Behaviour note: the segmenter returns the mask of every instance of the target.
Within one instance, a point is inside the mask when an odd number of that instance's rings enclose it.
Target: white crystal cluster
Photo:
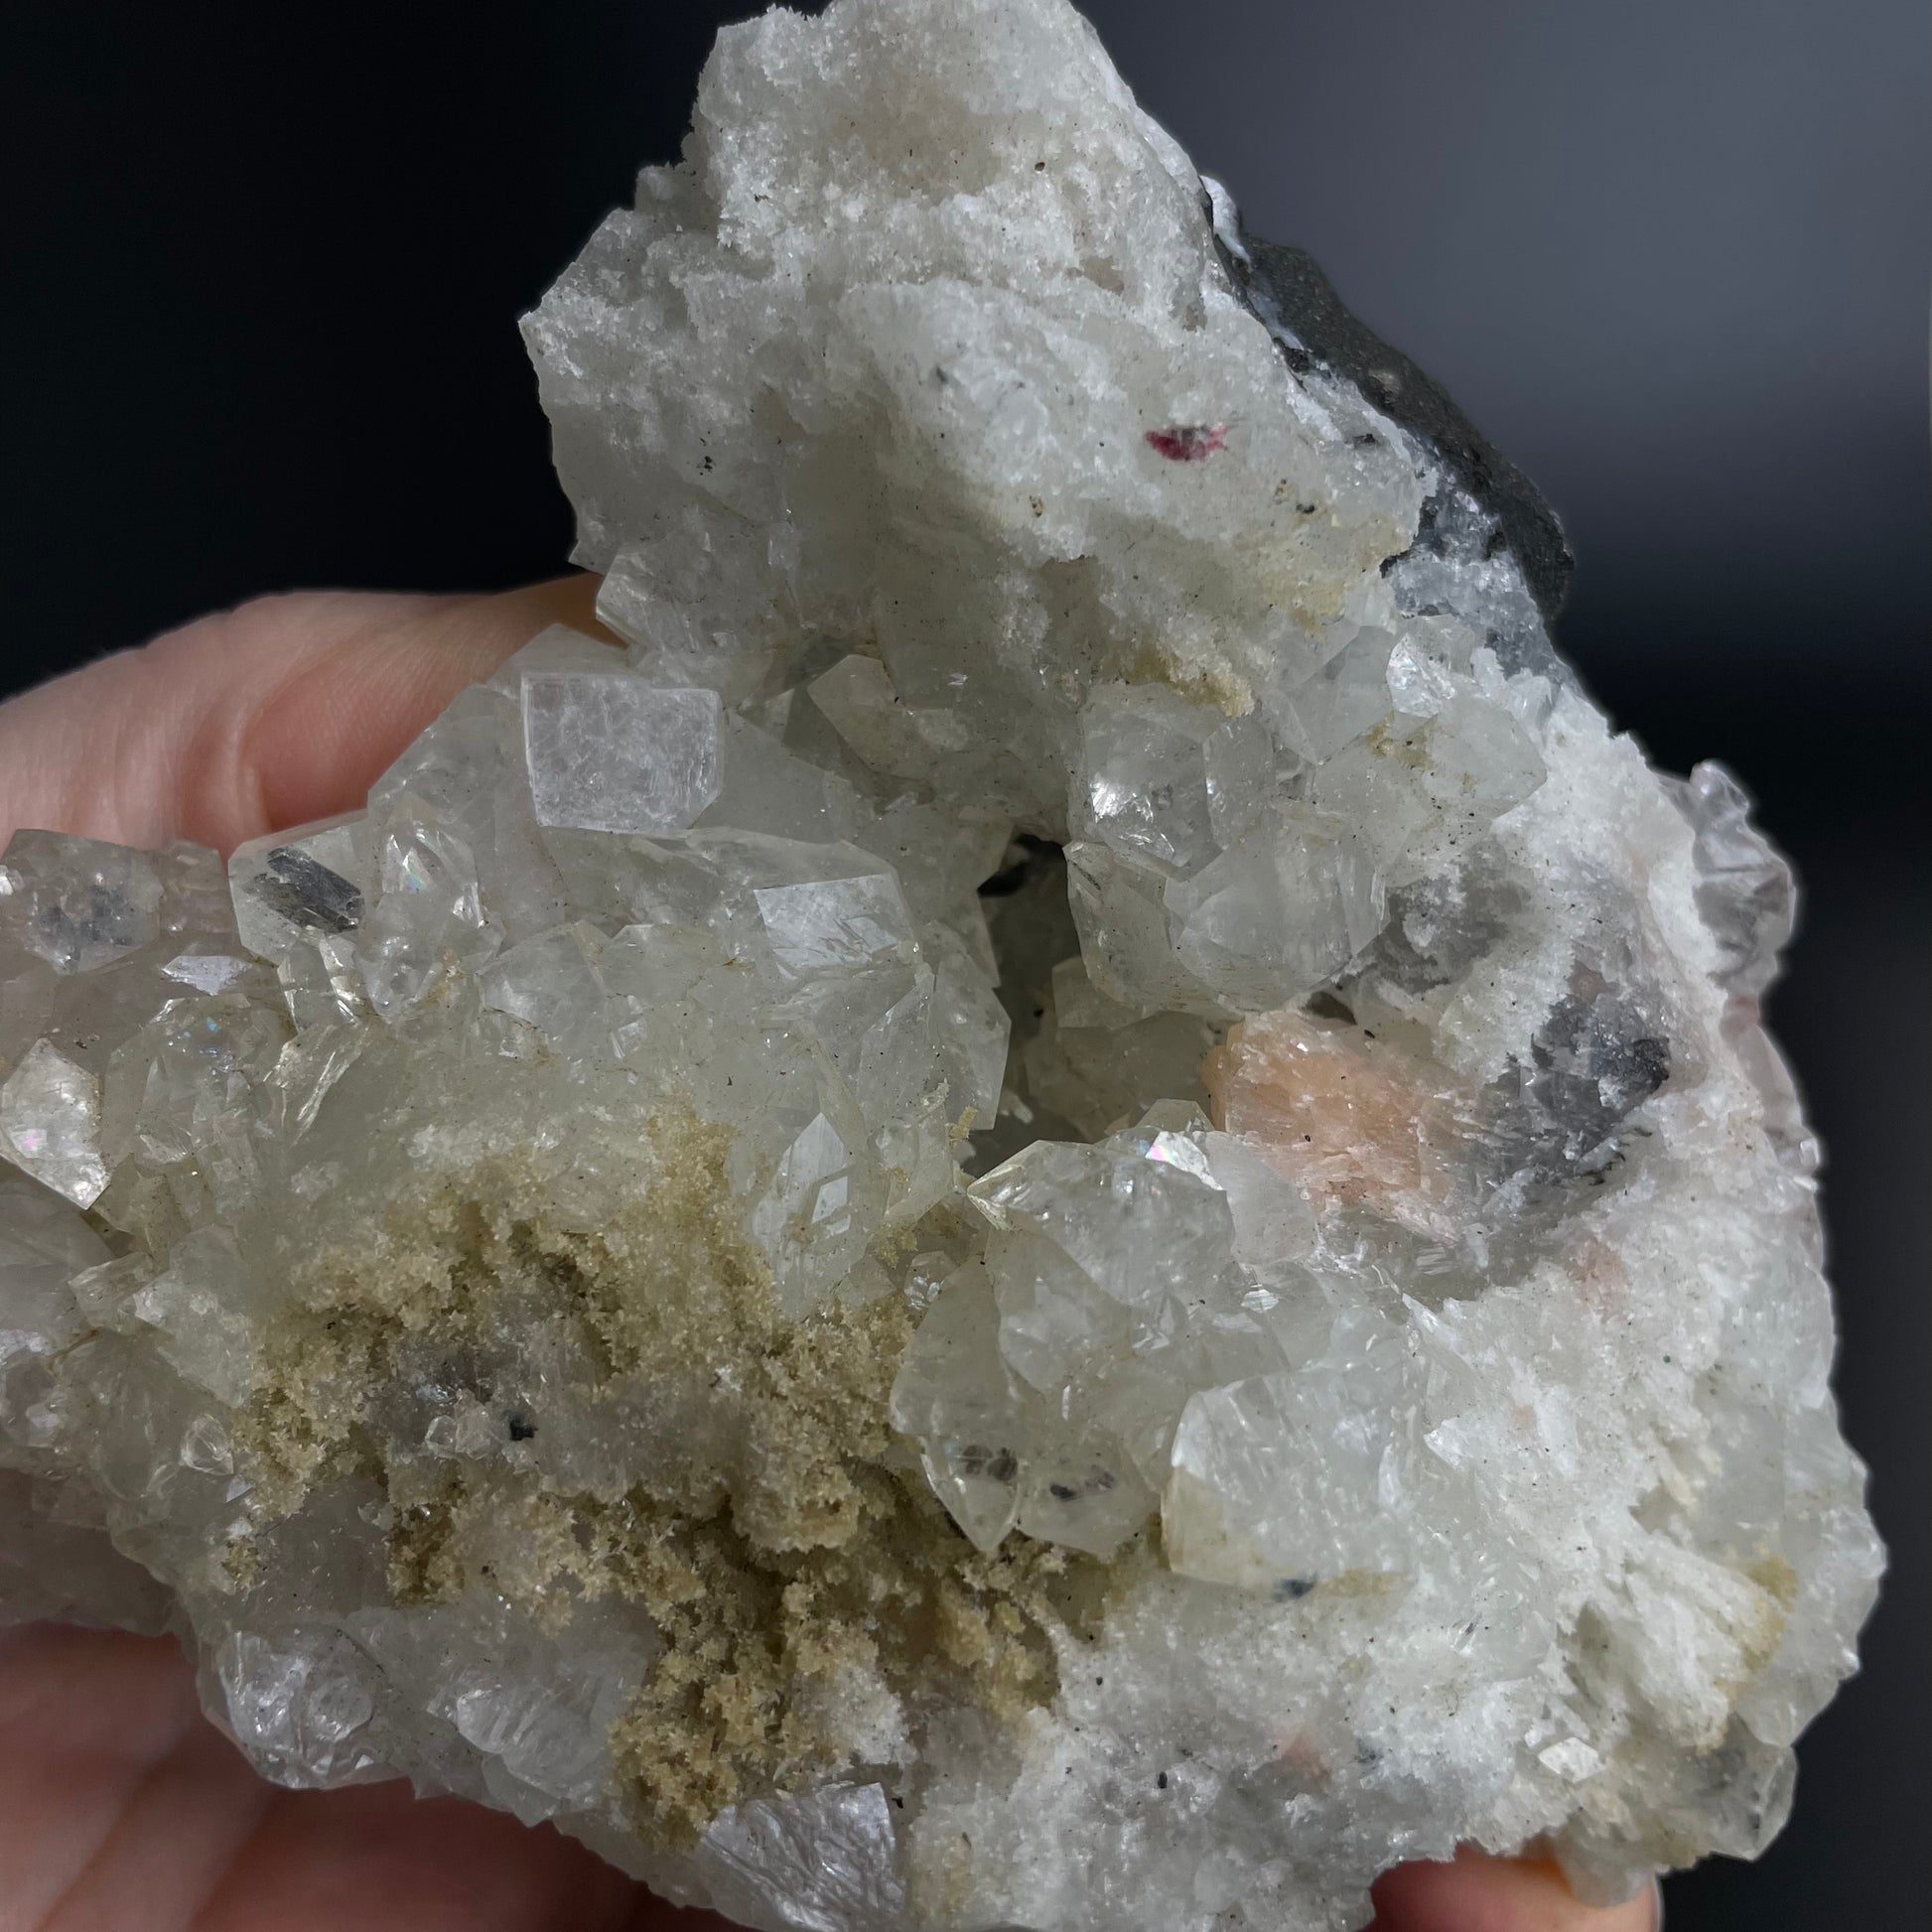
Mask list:
[[[778,12],[720,36],[681,166],[649,170],[526,325],[610,644],[553,630],[454,703],[347,818],[215,855],[20,833],[0,875],[0,1609],[182,1630],[213,1711],[268,1776],[310,1786],[397,1773],[558,1823],[664,1889],[776,1932],[1358,1926],[1370,1878],[1397,1860],[1544,1842],[1587,1892],[1776,1833],[1791,1795],[1791,1741],[1848,1670],[1880,1560],[1834,1411],[1811,1143],[1756,1007],[1791,921],[1791,884],[1721,768],[1660,778],[1553,658],[1522,565],[1445,452],[1373,402],[1250,289],[1240,230],[1061,0],[837,0],[821,21]],[[640,1798],[667,1782],[700,1794],[682,1837]],[[819,1590],[814,1638],[763,1639]]]

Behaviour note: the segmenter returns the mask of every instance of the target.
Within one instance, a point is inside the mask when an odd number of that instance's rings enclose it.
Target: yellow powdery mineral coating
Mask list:
[[[966,1702],[1009,1724],[1053,1698],[1058,1679],[1049,1632],[1097,1604],[1105,1574],[1095,1561],[1019,1535],[987,1557],[956,1531],[893,1436],[889,1392],[917,1316],[897,1295],[858,1305],[832,1300],[797,1321],[781,1315],[762,1257],[743,1233],[727,1179],[728,1132],[676,1111],[653,1120],[639,1184],[624,1207],[593,1234],[556,1226],[544,1175],[497,1162],[399,1213],[372,1252],[320,1259],[304,1284],[304,1310],[271,1339],[272,1375],[238,1431],[262,1520],[293,1513],[318,1481],[359,1472],[376,1476],[389,1496],[389,1587],[398,1603],[442,1602],[483,1583],[550,1627],[567,1623],[579,1599],[610,1596],[643,1608],[667,1646],[613,1733],[614,1761],[633,1797],[640,1836],[666,1848],[690,1844],[723,1806],[818,1781],[845,1757],[835,1720],[842,1685],[881,1684],[907,1713]],[[370,1420],[407,1344],[428,1335],[457,1355],[484,1343],[507,1312],[537,1304],[572,1318],[607,1384],[620,1378],[728,1391],[730,1455],[652,1437],[621,1494],[561,1491],[534,1469],[496,1459],[432,1462],[382,1439]]]

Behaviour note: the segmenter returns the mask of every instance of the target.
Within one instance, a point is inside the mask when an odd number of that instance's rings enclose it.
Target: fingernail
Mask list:
[[[1660,1875],[1653,1874],[1651,1881],[1651,1888],[1653,1903],[1652,1932],[1664,1932],[1665,1918],[1665,1898]]]

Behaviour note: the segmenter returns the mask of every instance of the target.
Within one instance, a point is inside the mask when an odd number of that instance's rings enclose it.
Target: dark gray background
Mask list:
[[[1311,247],[1356,311],[1438,377],[1558,504],[1580,556],[1563,641],[1615,714],[1672,766],[1719,755],[1741,772],[1809,883],[1806,926],[1773,1009],[1832,1149],[1827,1197],[1846,1337],[1839,1385],[1895,1562],[1858,1679],[1807,1738],[1795,1822],[1756,1867],[1719,1863],[1671,1882],[1672,1931],[1916,1923],[1906,1875],[1932,1782],[1928,1254],[1926,739],[1932,573],[1926,337],[1932,209],[1932,13],[1923,0],[1093,0],[1090,11],[1143,101],[1233,191],[1257,230]],[[624,0],[305,9],[72,3],[8,7],[0,36],[10,242],[0,260],[8,512],[0,530],[0,693],[257,591],[315,584],[428,588],[506,586],[559,568],[569,531],[514,323],[644,160],[670,157],[714,23],[750,8]]]

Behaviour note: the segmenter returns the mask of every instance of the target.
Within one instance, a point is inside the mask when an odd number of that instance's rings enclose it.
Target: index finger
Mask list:
[[[535,633],[558,621],[603,635],[594,614],[597,578],[575,574],[501,595],[432,597],[324,592],[264,598],[191,623],[144,646],[104,658],[0,705],[0,846],[23,824],[150,848],[183,837],[226,852],[246,838],[356,807],[374,779],[465,685],[485,677]]]

